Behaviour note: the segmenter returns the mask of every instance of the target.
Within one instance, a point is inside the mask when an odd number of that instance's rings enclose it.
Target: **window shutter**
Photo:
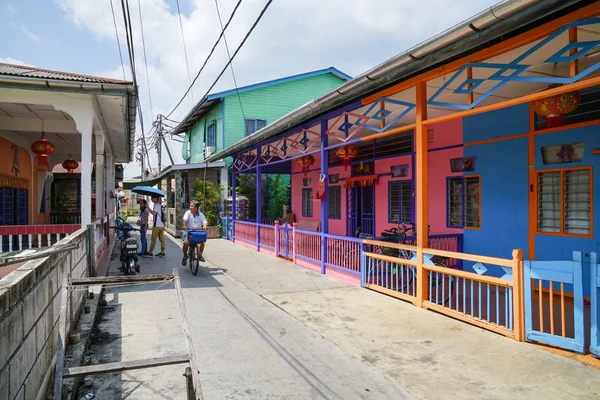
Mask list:
[[[473,177],[465,177],[464,182],[465,194],[464,198],[465,208],[465,227],[476,228],[480,228],[480,217],[481,213],[480,206],[480,179],[478,175]]]
[[[591,208],[590,195],[590,170],[566,170],[564,174],[564,233],[569,234],[578,234],[589,235],[591,232],[591,227],[590,212]]]
[[[400,199],[400,187],[399,182],[391,182],[389,188],[389,221],[393,223],[399,223],[400,221],[401,204]]]
[[[447,181],[447,225],[450,227],[463,227],[463,180],[460,178],[449,178]]]
[[[245,123],[246,131],[246,136],[248,136],[255,132],[255,120],[251,119],[246,119]]]
[[[341,219],[341,186],[332,186],[328,188],[328,218],[333,219]]]

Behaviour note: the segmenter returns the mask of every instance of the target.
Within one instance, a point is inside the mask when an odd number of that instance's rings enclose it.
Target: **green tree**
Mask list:
[[[215,186],[211,181],[204,181],[196,178],[194,188],[194,199],[200,202],[200,209],[206,217],[210,226],[216,226],[219,224],[218,211],[218,207],[223,187],[220,185]]]

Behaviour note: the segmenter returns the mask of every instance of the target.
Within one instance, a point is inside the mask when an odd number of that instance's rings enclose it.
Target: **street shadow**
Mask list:
[[[175,300],[177,295],[174,280],[130,284],[104,285],[104,301],[101,301],[97,321],[92,329],[91,342],[85,358],[89,366],[126,361],[123,358],[123,332],[124,324],[132,322],[123,320],[123,308],[132,306],[131,300],[124,305],[120,297],[126,294],[170,290]],[[172,274],[174,268],[178,270],[185,300],[187,288],[217,288],[222,286],[215,277],[225,273],[225,271],[208,263],[201,265],[195,277],[188,266],[181,266],[182,249],[167,237],[166,242],[165,257],[140,258],[141,270],[139,275],[162,274]],[[89,393],[95,393],[95,398],[108,399],[138,398],[140,390],[153,392],[151,398],[170,399],[170,393],[164,393],[157,389],[151,380],[136,380],[134,371],[88,376],[80,387],[78,399]],[[117,239],[110,261],[108,276],[125,276],[120,269],[120,243]],[[172,379],[181,379],[181,385],[185,388],[185,378],[179,374]],[[161,318],[160,315],[149,315],[148,319]],[[184,340],[182,330],[181,335],[173,340]],[[187,365],[181,363],[181,374]],[[180,318],[178,310],[174,318]],[[148,358],[140,356],[139,359]],[[128,361],[132,361],[130,355]]]

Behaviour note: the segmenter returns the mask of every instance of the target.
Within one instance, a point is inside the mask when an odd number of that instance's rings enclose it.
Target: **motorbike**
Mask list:
[[[120,218],[120,223],[118,226],[110,227],[121,233],[119,239],[121,243],[120,247],[121,253],[120,255],[121,267],[118,269],[126,275],[140,273],[140,267],[138,255],[138,240],[134,237],[131,236],[131,232],[140,230],[132,226],[124,220]]]

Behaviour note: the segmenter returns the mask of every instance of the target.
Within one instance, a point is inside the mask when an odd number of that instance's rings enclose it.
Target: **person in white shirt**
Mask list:
[[[183,254],[182,265],[185,266],[187,262],[188,249],[190,244],[188,240],[188,233],[187,229],[194,230],[202,229],[206,230],[208,226],[208,222],[206,218],[199,210],[199,201],[191,201],[189,209],[183,216],[183,230],[181,234],[181,238],[183,242]],[[199,243],[199,252],[198,259],[202,262],[206,262],[202,255],[205,247],[205,243]]]
[[[156,244],[157,237],[160,241],[161,245],[161,252],[154,256],[161,257],[165,257],[166,242],[164,236],[164,209],[157,196],[151,198],[153,206],[150,212],[153,216],[154,220],[154,224],[152,229],[151,242],[149,252],[152,255]]]

